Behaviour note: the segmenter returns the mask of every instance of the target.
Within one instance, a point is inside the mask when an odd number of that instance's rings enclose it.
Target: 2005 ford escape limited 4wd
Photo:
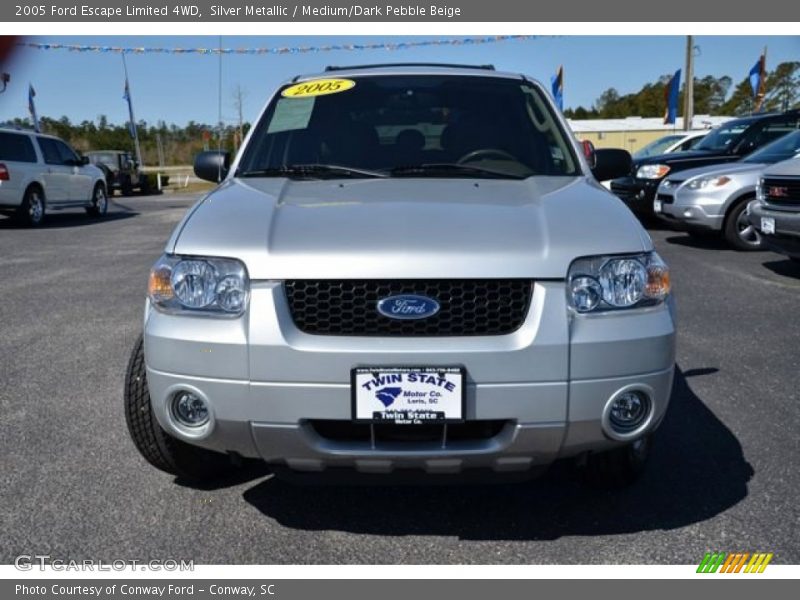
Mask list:
[[[575,140],[542,86],[526,77],[483,68],[442,65],[331,67],[321,75],[298,77],[277,89],[234,160],[219,152],[202,153],[195,162],[196,174],[222,184],[198,202],[178,225],[150,274],[143,335],[130,360],[125,393],[127,423],[135,444],[149,462],[165,471],[191,478],[216,477],[245,458],[262,458],[280,474],[353,475],[394,481],[409,474],[435,480],[479,474],[494,477],[535,474],[558,458],[573,458],[599,482],[627,483],[640,473],[669,401],[674,365],[675,320],[667,267],[654,250],[651,240],[628,209],[596,181],[628,172],[631,156],[620,150],[596,150]]]

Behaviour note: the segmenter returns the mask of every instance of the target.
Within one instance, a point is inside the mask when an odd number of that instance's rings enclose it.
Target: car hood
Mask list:
[[[685,181],[698,176],[716,176],[753,173],[759,173],[767,166],[763,163],[736,162],[725,164],[717,164],[681,171],[675,174],[674,178],[678,180]],[[669,175],[665,179],[672,179]]]
[[[732,160],[738,159],[740,157],[718,152],[690,151],[682,151],[662,154],[634,160],[634,165],[637,169],[640,166],[650,164],[671,164],[683,162],[696,161],[718,160],[725,158]]]
[[[766,168],[763,175],[775,177],[786,176],[795,177],[800,176],[800,157],[796,157],[791,159],[777,163]]]
[[[481,179],[387,179],[296,181],[280,178],[229,179],[195,206],[176,230],[166,249],[175,254],[236,257],[244,261],[252,279],[353,278],[440,278],[515,277],[564,278],[571,261],[580,256],[637,252],[653,249],[651,240],[630,212],[619,200],[594,182],[582,177],[534,177],[519,181]]]

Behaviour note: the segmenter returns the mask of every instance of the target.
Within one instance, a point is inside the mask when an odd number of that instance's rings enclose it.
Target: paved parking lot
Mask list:
[[[774,551],[776,564],[800,562],[800,471],[797,467],[800,444],[800,266],[772,253],[736,254],[713,240],[697,242],[676,231],[652,230],[656,246],[672,267],[680,321],[677,377],[672,404],[647,475],[635,486],[621,492],[598,492],[581,486],[566,467],[555,468],[543,479],[523,485],[482,487],[300,488],[274,480],[265,469],[255,469],[213,488],[194,488],[146,465],[128,439],[122,408],[122,384],[128,353],[140,331],[147,272],[173,227],[193,200],[189,195],[118,199],[105,221],[90,220],[81,211],[51,215],[42,230],[18,229],[0,216],[0,458],[0,564],[22,553],[77,559],[192,558],[202,563],[697,563],[706,550]]]

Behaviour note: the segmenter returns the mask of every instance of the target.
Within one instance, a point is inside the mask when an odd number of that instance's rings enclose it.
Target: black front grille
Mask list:
[[[666,194],[658,193],[656,199],[666,204],[672,204],[674,201],[674,196]]]
[[[623,200],[634,200],[638,191],[636,188],[625,185],[622,185],[612,182],[610,187],[613,194],[614,194]]]
[[[367,424],[341,420],[311,420],[307,422],[320,437],[337,442],[371,442],[379,446],[382,442],[395,443],[411,443],[416,444],[430,442],[441,444],[446,447],[447,443],[483,441],[496,437],[509,422],[505,420],[479,420],[448,424],[446,428],[442,425],[423,425]]]
[[[322,335],[382,336],[464,336],[508,334],[518,329],[525,320],[531,300],[533,282],[528,279],[481,279],[477,280],[287,280],[284,285],[290,311],[295,325],[303,332]],[[426,296],[440,303],[440,312],[430,317],[417,320],[394,320],[377,312],[377,304],[383,298],[402,294],[413,294]]]
[[[789,178],[765,178],[763,184],[764,195],[767,202],[782,205],[800,205],[800,178],[793,179]]]

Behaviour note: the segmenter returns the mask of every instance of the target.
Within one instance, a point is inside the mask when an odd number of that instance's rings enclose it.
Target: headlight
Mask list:
[[[756,200],[762,204],[765,200],[763,178],[759,178],[756,188]]]
[[[709,187],[722,187],[732,180],[726,176],[717,176],[715,177],[699,177],[691,180],[686,184],[688,188],[693,190],[702,189]]]
[[[646,179],[660,179],[667,175],[671,170],[669,166],[661,164],[653,164],[651,165],[644,165],[638,168],[636,175],[637,178]]]
[[[224,258],[184,257],[163,255],[151,269],[148,290],[149,298],[156,308],[168,313],[198,313],[237,316],[242,314],[246,308],[249,295],[249,279],[244,264],[237,260]]]
[[[573,262],[569,270],[567,285],[568,305],[578,313],[597,312],[630,308],[657,304],[665,300],[670,291],[670,276],[668,267],[655,252],[626,256],[605,256],[582,258]]]

